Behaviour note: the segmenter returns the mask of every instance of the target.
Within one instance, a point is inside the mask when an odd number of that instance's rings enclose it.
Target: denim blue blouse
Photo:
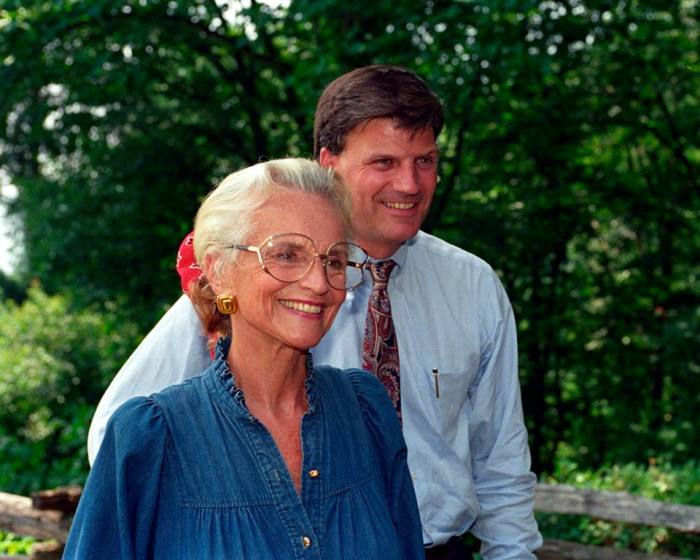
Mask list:
[[[301,494],[297,494],[285,464],[268,430],[250,414],[225,360],[229,342],[219,343],[215,362],[201,375],[148,397],[135,397],[120,407],[109,422],[104,440],[89,477],[70,532],[64,555],[66,559],[277,559],[424,559],[420,520],[406,460],[406,449],[399,422],[384,389],[373,376],[360,370],[341,370],[325,366],[309,368],[306,386],[308,409],[302,420],[303,465]]]

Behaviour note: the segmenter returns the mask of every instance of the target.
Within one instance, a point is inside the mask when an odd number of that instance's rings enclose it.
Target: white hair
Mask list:
[[[232,246],[247,243],[253,224],[253,215],[273,194],[288,190],[318,195],[327,200],[337,209],[349,233],[351,197],[343,182],[331,169],[322,167],[316,161],[300,158],[287,158],[260,163],[230,174],[217,185],[203,201],[195,218],[194,235],[194,251],[197,262],[203,267],[207,255],[215,256],[213,273],[216,277],[229,265],[235,262],[238,252],[230,250]]]

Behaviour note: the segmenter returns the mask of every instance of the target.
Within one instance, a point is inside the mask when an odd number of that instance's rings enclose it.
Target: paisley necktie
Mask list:
[[[400,399],[399,358],[397,339],[392,318],[391,308],[387,288],[390,274],[396,263],[392,260],[372,263],[370,268],[373,280],[373,289],[370,296],[366,321],[363,348],[363,368],[375,374],[385,387],[399,416],[401,418]]]

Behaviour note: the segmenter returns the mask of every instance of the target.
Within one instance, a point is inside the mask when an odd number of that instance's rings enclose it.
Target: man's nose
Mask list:
[[[420,192],[420,179],[417,171],[413,165],[406,165],[400,167],[397,171],[394,180],[394,189],[400,192],[413,195]]]

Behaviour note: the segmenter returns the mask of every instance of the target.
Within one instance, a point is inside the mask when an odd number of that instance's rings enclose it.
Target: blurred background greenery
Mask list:
[[[22,493],[66,483],[82,483],[87,472],[85,441],[88,422],[101,394],[126,357],[179,292],[173,257],[202,197],[227,173],[260,159],[292,155],[311,156],[313,107],[324,85],[344,71],[371,63],[402,64],[422,74],[445,103],[447,125],[441,137],[441,179],[426,229],[488,260],[498,270],[515,307],[519,330],[521,378],[535,472],[543,479],[633,491],[653,497],[700,505],[698,407],[700,295],[700,118],[699,1],[577,0],[405,1],[288,0],[275,2],[207,0],[0,0],[0,179],[6,183],[2,203],[12,219],[16,266],[0,279],[0,490]],[[622,539],[633,549],[700,552],[699,544],[653,535],[623,538],[616,529],[591,530],[589,522],[541,519],[544,530],[591,540]]]

